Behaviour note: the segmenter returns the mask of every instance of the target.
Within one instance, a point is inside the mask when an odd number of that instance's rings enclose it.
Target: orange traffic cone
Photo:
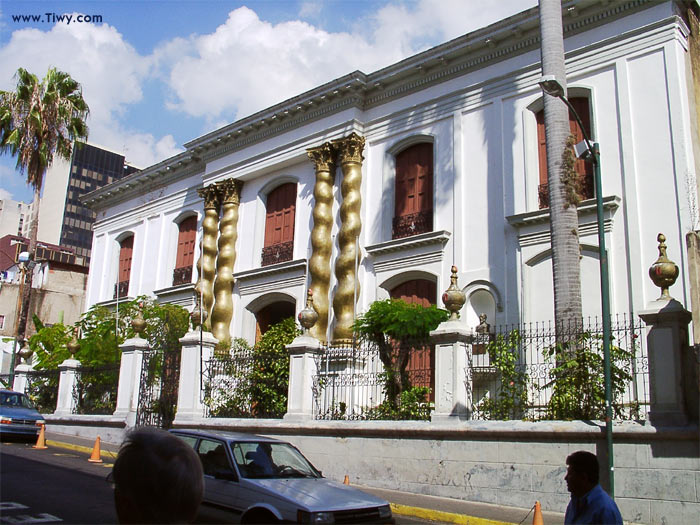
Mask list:
[[[349,481],[349,476],[347,475],[345,475],[343,483],[344,485],[348,485],[350,484]]]
[[[536,501],[534,509],[533,524],[534,525],[544,525],[541,509],[540,501]]]
[[[89,462],[98,463],[102,463],[100,447],[100,437],[98,436],[95,441],[91,456],[88,460]]]
[[[36,443],[33,447],[33,448],[38,449],[47,449],[45,437],[45,425],[41,425],[40,432]]]

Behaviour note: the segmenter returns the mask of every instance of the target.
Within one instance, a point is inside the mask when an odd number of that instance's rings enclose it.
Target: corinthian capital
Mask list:
[[[240,194],[243,183],[240,181],[232,179],[226,179],[215,184],[220,196],[221,202],[227,204],[239,204],[240,200]]]
[[[353,132],[350,135],[342,139],[334,140],[333,143],[338,149],[339,160],[341,164],[350,163],[356,163],[361,164],[364,159],[362,152],[364,148],[365,138]]]
[[[332,171],[333,165],[335,161],[336,149],[329,141],[320,146],[307,149],[307,154],[309,158],[314,164],[317,171]]]
[[[215,185],[209,185],[209,186],[198,189],[197,192],[204,200],[204,209],[218,209],[220,203],[218,190]]]

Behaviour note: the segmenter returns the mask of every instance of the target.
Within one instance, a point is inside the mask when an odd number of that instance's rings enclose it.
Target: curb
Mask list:
[[[400,515],[410,516],[435,521],[450,523],[454,523],[460,525],[516,525],[514,523],[481,518],[460,514],[409,506],[400,504],[390,503],[391,508],[393,513]]]
[[[89,447],[51,440],[46,440],[46,444],[52,446],[75,451],[84,453],[91,454],[93,449]],[[101,456],[110,459],[116,459],[117,454],[106,450],[101,450]]]

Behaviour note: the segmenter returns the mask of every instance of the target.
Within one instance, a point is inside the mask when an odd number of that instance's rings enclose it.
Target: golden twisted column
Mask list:
[[[216,279],[214,283],[214,296],[215,300],[211,317],[211,327],[212,333],[219,341],[230,340],[230,325],[233,314],[233,304],[232,295],[234,282],[233,271],[236,255],[235,246],[237,235],[238,209],[240,200],[241,182],[229,179],[216,183],[222,205],[222,212],[219,224],[218,255],[216,262]]]
[[[332,142],[337,146],[339,161],[343,174],[343,180],[341,186],[342,203],[340,209],[341,224],[338,239],[339,254],[336,260],[335,272],[338,285],[334,296],[333,305],[336,320],[333,332],[333,342],[338,345],[353,339],[352,326],[354,319],[354,299],[359,296],[360,288],[355,269],[356,258],[357,254],[356,241],[360,233],[361,227],[360,211],[361,209],[362,155],[365,139],[353,132],[348,137]]]
[[[329,309],[329,302],[328,295],[331,271],[330,266],[330,259],[332,248],[331,232],[333,224],[333,184],[335,168],[334,162],[335,148],[328,142],[318,147],[308,149],[307,154],[314,163],[316,176],[314,190],[313,227],[311,233],[312,254],[309,263],[309,271],[311,278],[310,288],[313,292],[313,306],[318,315],[318,320],[310,330],[310,335],[321,341],[326,341]]]
[[[201,292],[202,300],[202,307],[207,316],[204,327],[210,330],[211,309],[214,301],[213,286],[216,270],[215,266],[216,258],[220,200],[218,192],[215,186],[211,185],[197,190],[198,194],[204,199],[204,216],[202,224],[202,249],[197,263],[198,277],[196,289]]]

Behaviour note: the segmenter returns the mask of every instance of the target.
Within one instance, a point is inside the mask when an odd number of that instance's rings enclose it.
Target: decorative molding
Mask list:
[[[550,217],[549,208],[504,217],[510,225],[516,228],[520,228],[536,224],[549,223]],[[619,207],[621,200],[620,196],[611,195],[603,198],[603,210],[612,213]],[[587,199],[578,206],[578,212],[579,216],[592,214],[596,214],[596,203],[595,199]]]
[[[365,247],[365,251],[372,257],[378,257],[397,252],[403,252],[408,250],[425,246],[440,245],[438,249],[440,252],[451,236],[450,232],[442,230],[398,239],[394,239]]]

